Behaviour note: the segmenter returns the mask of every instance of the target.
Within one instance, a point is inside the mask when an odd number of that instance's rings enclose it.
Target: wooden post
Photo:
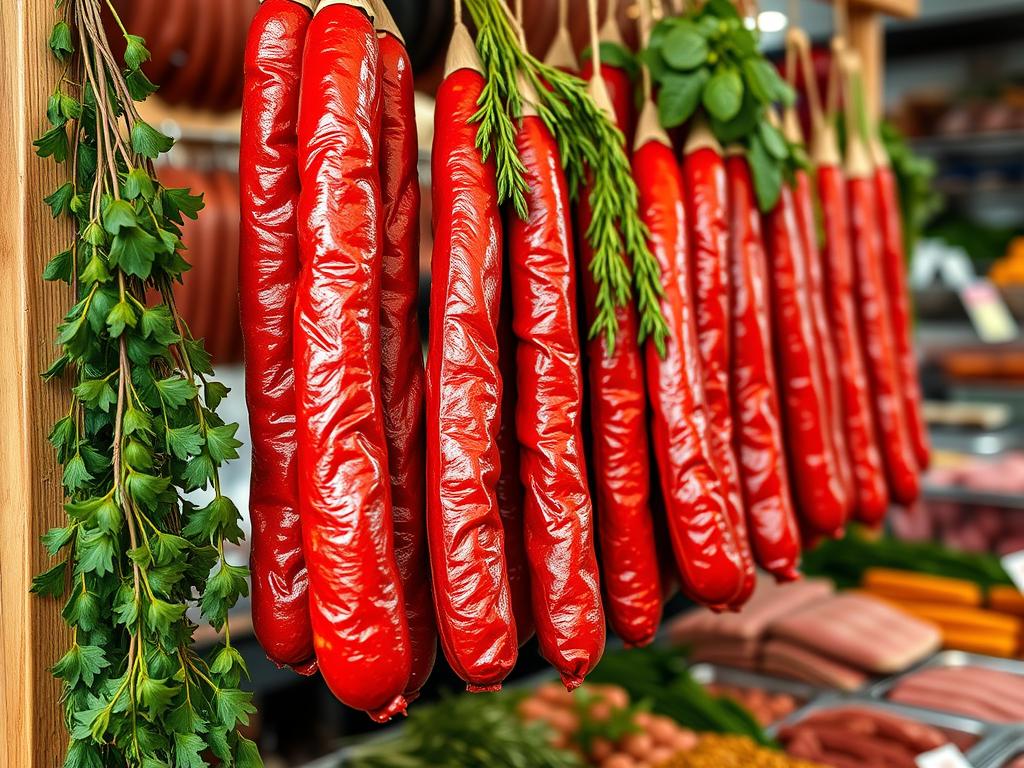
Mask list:
[[[848,44],[859,53],[863,68],[863,75],[866,103],[873,116],[880,117],[884,110],[884,81],[885,59],[884,16],[888,15],[904,18],[914,18],[920,14],[920,0],[846,0],[848,11]]]
[[[884,84],[885,50],[884,25],[883,17],[878,12],[862,6],[856,5],[850,8],[848,24],[849,46],[859,54],[863,69],[864,97],[869,113],[877,119],[884,113]]]
[[[15,0],[0,16],[0,234],[0,397],[0,454],[3,476],[0,486],[0,645],[3,690],[0,694],[0,764],[8,768],[52,768],[61,764],[68,743],[59,700],[60,687],[47,671],[69,645],[69,636],[59,615],[60,604],[28,595],[32,576],[51,565],[39,541],[40,535],[63,518],[61,478],[46,438],[50,426],[67,406],[64,385],[45,385],[38,375],[55,357],[53,339],[56,322],[69,306],[68,290],[41,282],[41,271],[49,257],[66,247],[70,232],[52,220],[41,199],[59,185],[62,169],[33,155],[31,141],[45,129],[46,102],[59,76],[46,44],[55,16],[53,1]]]

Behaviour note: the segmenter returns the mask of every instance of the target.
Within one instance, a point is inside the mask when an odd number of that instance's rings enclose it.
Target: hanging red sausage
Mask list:
[[[918,498],[920,491],[919,469],[904,414],[898,365],[882,262],[881,241],[878,233],[879,215],[873,170],[864,142],[855,133],[848,141],[847,167],[851,230],[854,257],[861,338],[870,381],[876,429],[892,501],[908,506]]]
[[[773,331],[778,363],[780,401],[785,427],[785,439],[798,520],[807,534],[839,535],[845,526],[847,514],[830,448],[829,426],[826,417],[824,386],[815,353],[813,323],[806,300],[806,274],[798,212],[792,188],[785,184],[778,205],[766,218],[766,243],[768,247],[771,290],[769,301],[773,318]]]
[[[771,328],[768,288],[768,268],[760,215],[757,208],[750,170],[741,150],[726,157],[730,219],[729,260],[731,274],[732,350],[731,374],[733,390],[733,410],[736,426],[735,441],[752,550],[758,564],[781,581],[791,581],[799,577],[800,533],[792,503],[779,402]]]
[[[517,387],[516,340],[513,330],[511,280],[507,270],[510,261],[506,258],[502,281],[502,292],[498,327],[499,363],[503,387],[502,392],[501,423],[497,439],[500,462],[500,471],[497,487],[497,499],[504,535],[504,551],[510,591],[512,612],[515,620],[518,642],[520,647],[534,635],[535,629],[533,614],[529,566],[526,550],[523,502],[523,486],[520,474],[520,448],[516,430]],[[504,239],[506,257],[509,250],[509,238]],[[515,216],[514,212],[506,211],[506,215]]]
[[[906,273],[906,260],[899,194],[896,180],[885,148],[876,140],[877,145],[873,154],[876,162],[875,181],[882,239],[882,260],[899,371],[903,409],[915,454],[921,468],[926,469],[930,462],[930,442],[923,416],[921,390],[916,357],[911,339],[912,311]]]
[[[884,470],[879,452],[870,399],[870,392],[857,315],[857,290],[855,283],[845,174],[840,164],[834,134],[816,137],[817,180],[823,215],[827,303],[839,361],[844,428],[855,480],[854,515],[857,520],[868,525],[876,525],[885,517],[889,500]]]
[[[539,116],[527,111],[520,121],[516,141],[519,157],[526,169],[528,220],[510,215],[508,231],[513,324],[517,345],[517,427],[524,494],[526,548],[531,571],[533,613],[542,655],[555,667],[570,690],[579,686],[603,654],[605,633],[598,568],[594,545],[593,514],[587,479],[581,424],[582,384],[579,341],[576,329],[576,290],[569,194],[554,137]]]
[[[637,184],[641,217],[649,232],[648,244],[659,264],[663,291],[661,307],[671,331],[662,357],[650,341],[646,350],[647,383],[652,409],[653,444],[658,466],[667,524],[684,592],[694,601],[719,609],[725,608],[744,586],[746,571],[735,540],[708,435],[710,428],[694,313],[683,179],[669,138],[659,126],[655,105],[648,99],[639,122],[632,167]]]
[[[444,80],[437,95],[432,169],[434,235],[429,346],[427,366],[427,523],[438,627],[448,662],[473,691],[496,690],[515,664],[518,646],[503,547],[502,521],[496,493],[500,467],[497,440],[500,426],[502,393],[497,331],[501,285],[502,233],[493,157],[484,163],[476,146],[477,126],[471,121],[485,83],[472,40],[464,24],[456,24]]]
[[[690,209],[689,226],[697,327],[710,419],[710,439],[726,498],[729,518],[746,571],[743,588],[730,602],[730,607],[738,608],[745,604],[753,592],[756,581],[745,518],[737,459],[733,444],[734,431],[729,369],[731,340],[729,296],[727,195],[724,163],[719,146],[706,123],[700,121],[691,129],[684,153],[683,172]]]
[[[604,335],[589,339],[586,346],[593,445],[592,453],[594,490],[607,614],[615,632],[631,645],[647,644],[661,617],[661,588],[650,503],[650,466],[648,450],[647,406],[642,355],[638,339],[639,320],[633,302],[615,310],[619,329],[613,348],[609,349]],[[587,234],[592,220],[588,189],[582,190],[577,207],[576,225],[579,236],[579,270],[585,306],[586,329],[591,327],[596,317],[597,287],[591,268],[594,252]],[[592,79],[590,91],[610,116],[614,113],[601,79]]]
[[[249,411],[253,462],[250,488],[252,612],[255,635],[271,660],[310,675],[316,667],[309,613],[307,578],[299,519],[293,347],[293,313],[299,266],[296,214],[299,191],[296,127],[299,108],[299,87],[306,32],[312,16],[307,3],[290,0],[266,0],[252,22],[245,56],[245,88],[239,166],[241,189],[240,303],[246,362],[246,398]]]
[[[380,150],[380,167],[384,237],[381,280],[381,382],[390,476],[396,559],[403,587],[412,654],[412,672],[406,694],[407,701],[416,697],[432,670],[436,654],[437,639],[428,563],[425,516],[425,469],[424,374],[421,336],[418,316],[420,197],[418,162],[419,155],[412,67],[401,34],[383,3],[375,2],[374,9],[379,38],[382,111]]]
[[[296,297],[295,354],[300,503],[310,594],[310,607],[318,664],[329,687],[345,703],[383,721],[406,709],[404,696],[411,670],[411,656],[402,590],[394,555],[387,450],[380,385],[380,281],[382,248],[380,180],[379,176],[381,91],[377,34],[364,8],[343,3],[321,4],[308,30],[298,125],[299,164],[302,181],[298,217],[301,269]]]
[[[843,502],[849,518],[854,506],[854,481],[847,442],[843,428],[838,364],[836,357],[834,335],[829,323],[825,300],[824,276],[811,178],[807,171],[801,168],[796,170],[794,192],[802,236],[803,252],[806,260],[807,298],[813,326],[818,365],[824,387],[825,402],[830,448],[840,484]]]

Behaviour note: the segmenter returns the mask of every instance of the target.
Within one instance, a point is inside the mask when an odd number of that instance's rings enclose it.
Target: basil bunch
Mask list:
[[[661,125],[669,129],[682,125],[702,109],[716,138],[724,145],[742,144],[751,166],[759,207],[766,212],[777,204],[787,171],[800,161],[797,150],[790,144],[769,117],[769,110],[776,105],[791,106],[795,98],[794,93],[760,52],[758,34],[747,26],[730,0],[710,0],[699,9],[680,17],[663,19],[653,30],[648,47],[641,55],[658,87],[658,106]]]

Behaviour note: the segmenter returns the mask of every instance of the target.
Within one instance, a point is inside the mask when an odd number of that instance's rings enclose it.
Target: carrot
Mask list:
[[[1008,586],[994,586],[989,590],[988,597],[988,605],[992,609],[1000,612],[1024,617],[1024,595],[1016,587]]]
[[[975,630],[969,631],[958,630],[944,632],[944,648],[1006,658],[1013,658],[1017,656],[1020,643],[1017,635],[997,635],[988,630],[979,631]]]
[[[970,632],[1018,635],[1024,630],[1024,622],[1019,618],[995,611],[951,605],[947,603],[938,603],[911,601],[895,601],[896,605],[904,611],[910,614],[939,625],[946,632]]]
[[[936,602],[948,604],[979,607],[982,603],[982,589],[975,583],[963,580],[885,568],[869,568],[863,573],[862,586],[867,590],[879,596],[897,600]]]

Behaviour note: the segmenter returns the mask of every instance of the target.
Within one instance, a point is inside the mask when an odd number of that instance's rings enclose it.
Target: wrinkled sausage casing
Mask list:
[[[521,648],[535,633],[532,604],[530,571],[526,550],[523,502],[523,486],[520,474],[520,448],[516,430],[517,388],[516,384],[517,366],[516,361],[517,345],[512,325],[512,312],[511,281],[507,272],[508,262],[506,258],[498,328],[499,364],[503,384],[500,429],[497,437],[500,462],[500,473],[497,485],[497,500],[503,528],[505,558],[513,615],[515,620],[518,643]],[[509,245],[507,236],[504,246],[507,254]],[[516,216],[515,211],[505,211],[506,215]]]
[[[756,585],[755,571],[746,528],[737,457],[733,445],[734,428],[730,387],[730,329],[727,196],[724,161],[719,151],[710,147],[701,147],[684,154],[683,171],[690,211],[690,239],[696,306],[696,320],[710,421],[709,437],[718,468],[737,547],[745,565],[746,575],[742,589],[728,604],[737,609],[748,601]]]
[[[638,615],[653,613],[649,595],[652,590],[659,593],[657,570],[657,553],[651,529],[650,465],[648,449],[647,408],[642,355],[638,341],[638,319],[633,303],[616,309],[618,329],[614,348],[610,351],[603,335],[589,339],[586,346],[588,371],[594,491],[606,610],[616,633],[637,643],[646,641],[648,619],[638,620]],[[579,235],[579,271],[585,308],[585,328],[591,328],[596,316],[597,287],[591,268],[593,251],[586,236],[591,220],[588,189],[584,189],[577,206],[577,231]]]
[[[787,451],[798,518],[810,541],[817,534],[832,536],[840,534],[846,522],[846,509],[829,448],[829,428],[826,418],[824,385],[820,376],[814,349],[814,330],[806,300],[806,276],[798,214],[792,188],[784,185],[779,203],[766,219],[766,228],[771,284],[770,300],[779,376],[779,387]]]
[[[418,311],[419,269],[420,187],[418,175],[418,151],[412,66],[403,42],[388,32],[379,38],[382,99],[380,176],[383,207],[383,250],[381,280],[381,382],[390,476],[395,555],[403,587],[412,654],[412,672],[405,696],[410,700],[416,696],[432,670],[436,656],[437,638],[428,562],[425,517],[425,478],[424,369]]]
[[[521,121],[515,142],[526,172],[528,219],[511,216],[508,230],[513,326],[517,344],[517,390],[516,429],[519,442],[527,554],[531,570],[532,602],[541,654],[558,670],[567,688],[577,688],[604,653],[605,625],[593,529],[593,514],[587,480],[581,424],[582,384],[579,341],[576,330],[576,290],[569,194],[554,138],[539,116],[526,115]]]
[[[518,649],[503,547],[503,532],[496,494],[500,465],[497,442],[502,396],[497,330],[501,284],[502,233],[493,159],[484,164],[475,145],[476,125],[469,123],[484,85],[483,76],[465,67],[447,76],[437,96],[433,157],[433,195],[434,241],[427,381],[427,523],[438,627],[447,660],[472,690],[496,689],[514,666]]]
[[[912,342],[912,312],[906,273],[906,258],[899,195],[895,175],[889,166],[877,168],[875,175],[883,253],[882,261],[887,291],[902,394],[903,408],[913,448],[920,467],[926,470],[930,462],[931,446],[922,410],[922,396],[916,358]]]
[[[873,176],[848,178],[851,232],[856,270],[861,337],[870,381],[876,428],[891,497],[897,504],[908,505],[916,501],[920,492],[919,469],[905,418],[888,298],[883,271],[877,202]]]
[[[829,323],[825,300],[824,275],[811,177],[804,169],[798,169],[795,175],[795,194],[802,238],[807,280],[807,294],[815,336],[818,365],[824,387],[826,412],[831,451],[842,493],[842,499],[849,519],[854,507],[854,480],[846,437],[843,429],[840,384],[834,335]]]
[[[878,446],[857,313],[857,289],[855,285],[845,173],[837,164],[819,165],[817,179],[823,214],[827,303],[838,356],[841,385],[843,421],[855,482],[854,515],[858,521],[870,525],[878,524],[885,516],[889,501],[887,484]]]
[[[252,601],[254,632],[269,658],[278,665],[289,665],[308,675],[316,669],[308,600],[308,585],[299,520],[293,346],[293,314],[299,267],[296,213],[299,195],[296,130],[302,58],[311,12],[292,0],[268,0],[261,6],[250,27],[245,62],[245,87],[239,169],[241,192],[240,304],[246,362],[246,397],[249,411],[253,458],[250,492]]]
[[[404,692],[410,676],[411,656],[402,590],[394,558],[388,465],[380,386],[380,284],[382,240],[379,172],[380,88],[376,31],[365,14],[349,5],[332,5],[318,13],[310,24],[303,66],[298,132],[302,187],[298,213],[301,267],[295,314],[295,355],[301,513],[310,588],[310,607],[318,662],[326,682],[342,702],[382,720],[405,710]]]
[[[660,477],[666,520],[684,592],[693,600],[717,608],[723,607],[740,591],[746,578],[744,565],[737,550],[718,473],[710,453],[709,424],[692,299],[683,181],[672,147],[653,139],[637,149],[633,158],[633,173],[638,186],[640,214],[649,231],[649,248],[659,263],[663,293],[660,306],[670,329],[664,358],[650,342],[646,350],[647,383],[653,413],[652,424],[654,450]],[[661,596],[652,594],[651,601]]]
[[[769,305],[768,268],[760,215],[757,209],[750,170],[745,157],[732,155],[726,159],[731,233],[729,246],[731,279],[733,409],[736,426],[735,440],[752,549],[759,566],[784,582],[799,577],[800,535],[792,503],[778,395]]]

